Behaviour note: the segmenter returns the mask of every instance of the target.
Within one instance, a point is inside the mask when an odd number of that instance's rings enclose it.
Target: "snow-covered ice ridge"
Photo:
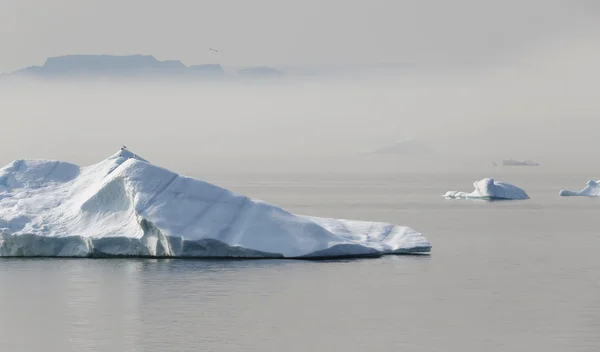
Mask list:
[[[529,197],[524,190],[514,185],[502,182],[497,182],[492,178],[484,178],[484,179],[474,182],[474,191],[470,193],[466,192],[448,191],[443,197],[450,198],[480,199],[493,200],[520,200],[529,199]]]
[[[597,181],[593,180],[589,180],[586,185],[585,188],[579,191],[560,190],[559,195],[562,196],[581,196],[596,197],[600,197],[600,180]]]
[[[123,149],[112,156],[94,165],[82,167],[65,162],[41,160],[16,160],[0,170],[0,256],[97,257],[127,256],[172,257],[253,257],[313,258],[377,256],[396,253],[429,252],[432,245],[422,234],[410,228],[386,223],[331,219],[296,215],[270,204],[249,198],[200,180],[182,176],[152,164],[127,150]]]

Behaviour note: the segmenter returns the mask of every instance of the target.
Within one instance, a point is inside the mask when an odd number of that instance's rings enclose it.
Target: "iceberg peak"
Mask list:
[[[127,160],[128,159],[136,159],[145,162],[149,163],[147,160],[136,154],[130,151],[124,146],[122,147],[115,153],[108,158],[110,160],[119,159],[119,158]]]

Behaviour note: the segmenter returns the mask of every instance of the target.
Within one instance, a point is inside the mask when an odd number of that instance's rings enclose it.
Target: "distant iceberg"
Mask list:
[[[559,195],[562,196],[581,196],[596,197],[600,197],[600,180],[597,181],[593,180],[589,180],[587,183],[585,188],[579,191],[560,190]]]
[[[182,176],[152,164],[125,148],[110,157],[94,165],[82,167],[65,162],[42,160],[17,160],[0,170],[0,256],[97,257],[131,256],[152,257],[197,257],[294,258],[373,257],[394,253],[429,252],[432,245],[422,234],[408,227],[378,222],[344,220],[296,215],[270,204],[249,198],[200,180]]]
[[[531,160],[518,160],[508,159],[502,161],[503,166],[539,166],[539,163],[535,162]]]
[[[205,64],[201,65],[195,65],[189,66],[187,70],[190,74],[203,76],[220,77],[225,75],[223,68],[218,64]]]
[[[493,178],[485,178],[473,183],[475,190],[471,193],[455,191],[448,191],[444,196],[445,198],[454,199],[458,198],[469,199],[501,200],[520,200],[529,199],[529,197],[524,190],[514,185],[502,182],[495,182]]]

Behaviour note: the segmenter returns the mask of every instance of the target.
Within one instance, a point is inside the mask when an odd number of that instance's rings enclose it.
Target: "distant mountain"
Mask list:
[[[60,76],[93,75],[108,75],[115,74],[117,75],[130,74],[169,72],[179,71],[182,72],[186,70],[186,66],[179,61],[160,61],[149,55],[133,55],[123,56],[101,55],[66,55],[68,56],[53,57],[47,59],[43,66],[31,66],[16,72],[16,74],[43,76],[49,77]]]
[[[432,151],[426,144],[419,140],[408,140],[393,144],[393,145],[382,148],[375,151],[375,153],[380,154],[426,154]]]
[[[32,66],[7,74],[2,74],[2,78],[7,76],[18,77],[31,77],[47,79],[90,77],[136,78],[151,77],[185,77],[193,79],[200,78],[218,78],[227,76],[220,64],[205,64],[188,66],[177,60],[157,60],[154,56],[136,54],[123,56],[109,55],[68,55],[48,58],[42,66]],[[418,68],[414,63],[389,63],[385,64],[344,64],[268,67],[264,66],[231,68],[234,74],[243,78],[257,79],[287,77],[359,77],[375,75],[389,76],[398,73],[403,73]]]
[[[48,58],[43,66],[33,66],[14,72],[13,75],[22,76],[31,76],[41,78],[76,77],[85,76],[114,76],[121,77],[170,76],[209,76],[214,77],[223,76],[224,72],[221,66],[217,64],[186,66],[181,61],[171,60],[161,61],[150,55],[130,55],[124,56],[102,55],[68,55]]]
[[[188,67],[188,72],[192,74],[197,75],[216,77],[223,76],[225,73],[221,65],[217,64],[204,64],[202,65],[193,65]]]

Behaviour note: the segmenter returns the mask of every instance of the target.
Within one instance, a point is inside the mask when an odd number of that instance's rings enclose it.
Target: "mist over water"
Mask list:
[[[0,150],[0,163],[5,164],[14,159],[26,157],[60,159],[85,164],[92,163],[109,155],[123,144],[155,163],[193,174],[238,169],[249,171],[364,171],[373,169],[385,171],[429,171],[487,167],[500,159],[532,159],[553,170],[586,169],[599,154],[596,132],[600,126],[600,104],[595,86],[599,79],[600,40],[594,31],[571,38],[560,38],[550,43],[513,56],[503,64],[448,66],[425,65],[363,73],[316,77],[289,76],[281,79],[265,81],[226,80],[217,82],[83,80],[39,81],[9,78],[0,84],[2,99],[0,114],[3,118],[4,143],[11,147]],[[417,139],[433,151],[425,155],[405,155],[385,156],[368,154],[378,149],[409,139]]]

